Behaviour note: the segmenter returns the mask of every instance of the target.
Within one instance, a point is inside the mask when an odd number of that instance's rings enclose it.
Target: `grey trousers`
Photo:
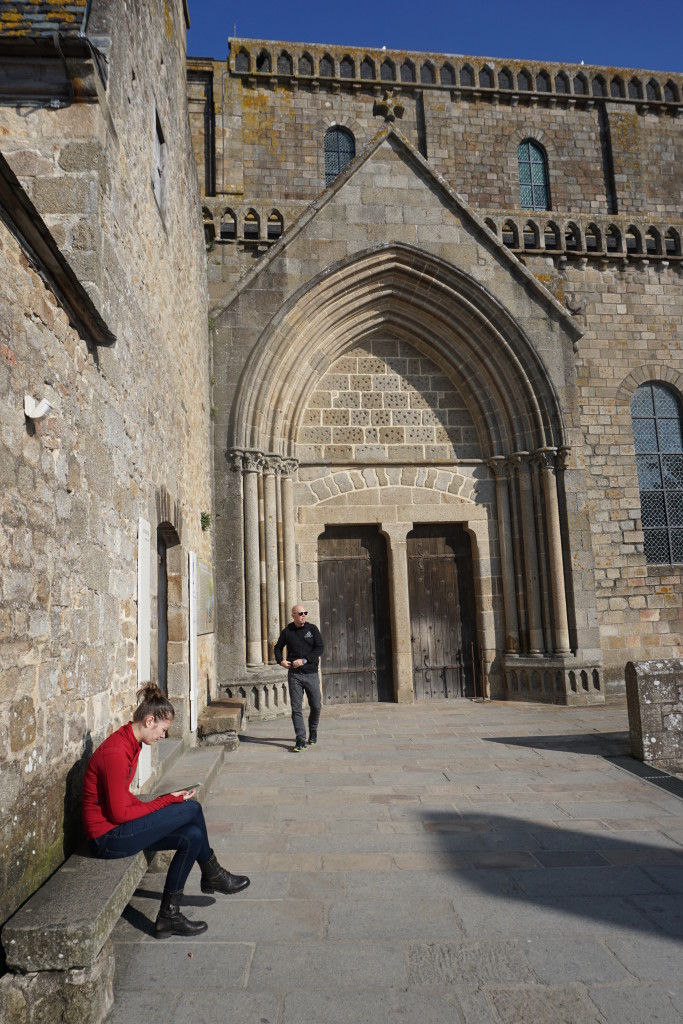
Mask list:
[[[292,719],[297,740],[306,741],[306,728],[303,715],[303,694],[306,693],[310,709],[309,718],[309,735],[316,735],[321,711],[321,695],[319,677],[317,673],[307,673],[297,670],[290,670],[288,672],[288,684]]]

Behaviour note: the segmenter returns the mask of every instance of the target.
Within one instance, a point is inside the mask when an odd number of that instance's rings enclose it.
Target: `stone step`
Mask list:
[[[202,747],[221,745],[228,751],[236,751],[239,745],[238,734],[246,728],[246,699],[225,697],[212,700],[211,704],[206,707],[199,717],[198,722],[198,743]]]

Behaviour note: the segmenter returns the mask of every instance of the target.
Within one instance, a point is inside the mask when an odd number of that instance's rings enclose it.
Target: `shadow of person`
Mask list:
[[[93,742],[89,729],[83,739],[83,750],[77,761],[73,765],[68,772],[65,780],[63,814],[63,851],[64,859],[68,858],[84,841],[84,835],[81,818],[82,785],[86,767],[93,752]]]
[[[215,897],[207,895],[194,895],[185,893],[183,897],[183,904],[189,906],[203,907],[212,906],[216,901]],[[157,901],[161,900],[163,893],[161,888],[157,891],[143,888],[137,888],[133,895],[133,898],[140,899],[148,899]]]
[[[280,738],[272,737],[256,737],[244,735],[239,736],[239,743],[250,743],[277,746],[289,751],[293,743],[284,741]]]

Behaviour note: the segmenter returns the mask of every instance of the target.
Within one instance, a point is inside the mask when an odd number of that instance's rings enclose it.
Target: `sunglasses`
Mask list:
[[[308,611],[303,611],[299,612],[296,612],[293,614],[301,616],[309,614],[306,612]]]

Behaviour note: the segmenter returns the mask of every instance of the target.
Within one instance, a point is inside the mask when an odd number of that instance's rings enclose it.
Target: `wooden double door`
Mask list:
[[[325,704],[346,704],[393,700],[393,683],[386,541],[376,527],[328,527],[319,540],[318,564],[321,619],[320,627],[325,647],[323,662],[323,699]]]
[[[414,694],[416,699],[475,697],[474,679],[477,663],[475,601],[470,538],[461,525],[418,526],[408,535],[407,546]]]
[[[376,526],[327,527],[319,541],[318,564],[321,619],[320,627],[326,649],[323,659],[323,699],[325,704],[346,704],[394,700],[388,565],[386,542]],[[407,537],[410,620],[414,694],[416,699],[475,697],[475,673],[478,660],[471,542],[463,527],[457,524],[416,527]]]

